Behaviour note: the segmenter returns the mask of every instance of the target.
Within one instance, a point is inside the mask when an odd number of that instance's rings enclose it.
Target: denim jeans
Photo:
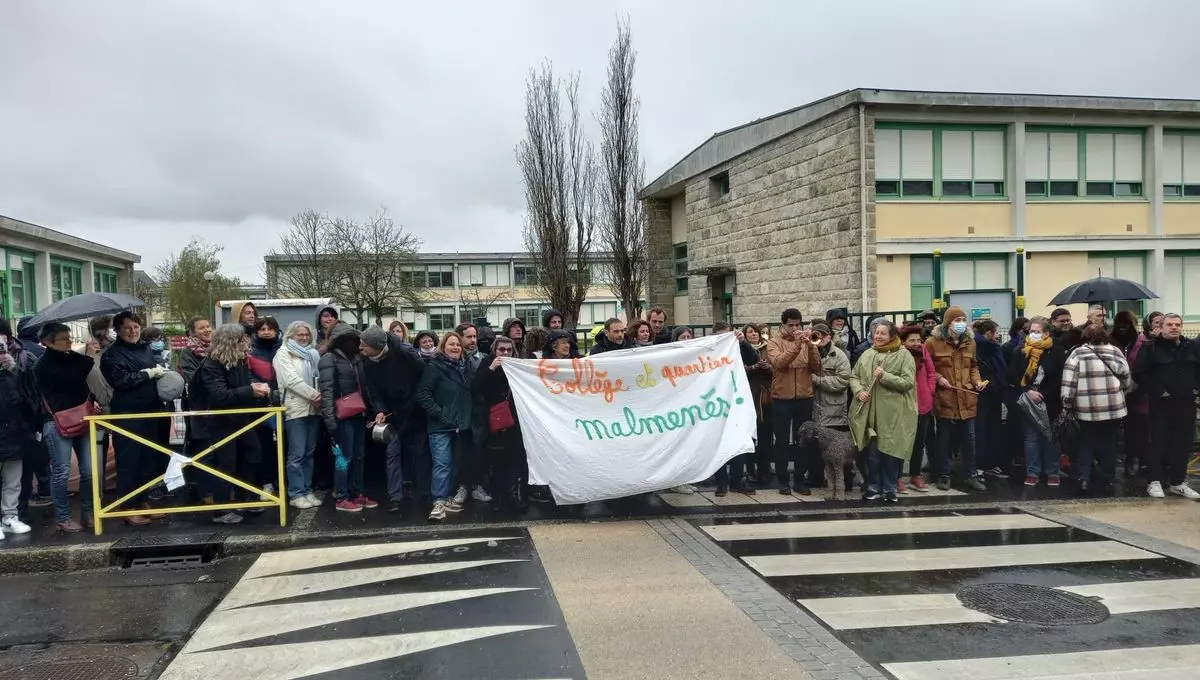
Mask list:
[[[339,500],[364,494],[364,471],[365,439],[366,433],[364,416],[360,415],[339,422],[333,436],[334,442],[341,447],[343,455],[349,460],[348,469],[344,471],[338,470],[335,461],[334,476],[334,497]]]
[[[1119,419],[1100,421],[1079,421],[1080,429],[1080,444],[1078,456],[1075,463],[1079,481],[1091,481],[1094,467],[1096,468],[1096,481],[1098,486],[1105,486],[1111,483],[1115,474],[1116,444],[1120,423]]]
[[[869,443],[866,451],[867,465],[867,492],[896,493],[901,460],[885,453],[880,450],[876,439],[872,439]]]
[[[313,458],[320,434],[321,420],[319,416],[306,416],[285,421],[284,431],[287,448],[286,469],[288,498],[293,499],[306,495],[312,491]]]
[[[1022,430],[1027,476],[1037,478],[1044,474],[1048,476],[1058,476],[1060,472],[1059,465],[1060,457],[1058,446],[1046,438],[1030,418],[1024,418],[1022,422]]]
[[[454,461],[454,450],[460,433],[449,431],[432,432],[428,434],[430,452],[432,457],[432,476],[431,493],[434,501],[445,501],[450,499],[454,492],[454,482],[452,472]]]
[[[82,516],[87,517],[92,513],[91,458],[87,433],[68,439],[61,436],[57,430],[54,421],[46,422],[43,428],[43,439],[49,455],[51,471],[50,488],[57,523],[65,523],[71,519],[70,503],[68,497],[68,485],[70,473],[72,449],[76,455],[80,477],[79,488]]]
[[[937,474],[941,477],[950,477],[951,453],[957,447],[961,453],[963,478],[971,478],[977,474],[975,459],[975,419],[956,420],[938,417],[937,422]]]

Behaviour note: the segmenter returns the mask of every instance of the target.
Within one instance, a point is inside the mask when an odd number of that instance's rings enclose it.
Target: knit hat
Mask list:
[[[816,321],[811,326],[810,330],[814,333],[821,333],[827,336],[831,336],[832,335],[830,327],[828,324],[822,321]]]
[[[362,331],[360,338],[362,344],[375,350],[383,350],[388,344],[387,332],[380,327],[373,325]]]
[[[956,306],[949,306],[946,310],[942,318],[942,325],[948,327],[953,320],[959,317],[965,317],[966,315],[965,311],[960,307]]]

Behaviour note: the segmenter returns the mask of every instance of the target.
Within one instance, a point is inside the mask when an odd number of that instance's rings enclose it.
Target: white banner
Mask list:
[[[754,450],[757,416],[738,342],[733,332],[664,345],[611,352],[575,360],[505,360],[504,367],[513,394],[528,459],[530,483],[548,485],[559,504],[576,504],[661,490],[706,479],[736,455]]]

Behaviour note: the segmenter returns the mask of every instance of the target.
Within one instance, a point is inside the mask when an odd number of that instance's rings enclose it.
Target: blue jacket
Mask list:
[[[1008,390],[1008,369],[1005,349],[998,343],[987,339],[983,334],[975,333],[974,337],[976,346],[976,358],[981,380],[988,381],[988,385],[981,394],[996,398],[1005,396]]]
[[[113,396],[109,406],[113,413],[157,412],[164,410],[164,404],[159,397],[156,382],[142,370],[158,367],[157,356],[146,341],[131,345],[118,338],[103,354],[101,360],[101,374],[113,389]]]

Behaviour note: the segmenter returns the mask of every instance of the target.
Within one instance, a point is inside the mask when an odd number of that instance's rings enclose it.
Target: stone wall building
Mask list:
[[[1028,314],[1049,312],[1045,304],[1063,286],[1099,272],[1138,280],[1159,291],[1161,302],[1116,304],[1139,312],[1161,307],[1200,322],[1200,128],[1200,101],[1004,94],[939,93],[858,89],[849,91],[716,134],[643,189],[652,261],[648,287],[648,303],[668,309],[672,323],[709,324],[715,319],[777,323],[781,309],[797,306],[808,319],[836,306],[856,312],[925,309],[948,292],[1011,291],[1014,306],[1025,296]]]

